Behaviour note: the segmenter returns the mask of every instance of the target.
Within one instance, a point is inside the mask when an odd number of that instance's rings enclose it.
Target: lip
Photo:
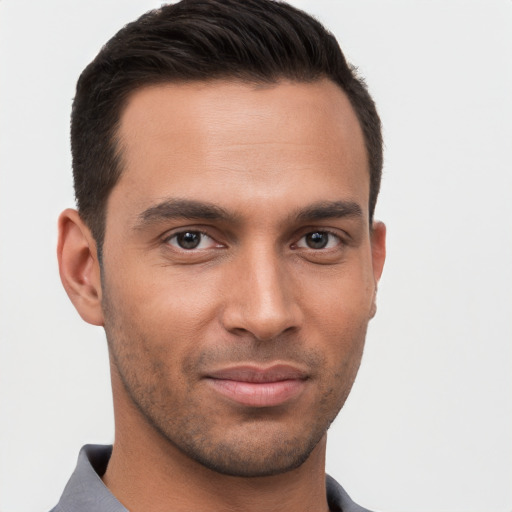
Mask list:
[[[280,364],[265,368],[247,365],[220,369],[210,373],[206,376],[206,380],[211,387],[220,394],[229,399],[242,405],[252,407],[274,407],[285,403],[299,396],[306,386],[307,376],[306,372],[292,366]]]

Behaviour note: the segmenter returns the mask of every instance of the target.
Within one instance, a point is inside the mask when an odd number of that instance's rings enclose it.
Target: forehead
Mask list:
[[[227,195],[237,193],[241,200],[280,199],[287,195],[313,194],[314,190],[299,190],[306,187],[324,188],[321,200],[340,199],[338,189],[361,191],[366,207],[369,187],[369,173],[363,135],[356,115],[343,91],[329,79],[300,83],[284,81],[269,85],[258,85],[234,81],[215,81],[149,86],[136,91],[129,98],[120,120],[119,135],[123,171],[119,183],[114,187],[113,196],[119,188],[134,201],[148,201],[171,195],[209,201],[227,201]]]

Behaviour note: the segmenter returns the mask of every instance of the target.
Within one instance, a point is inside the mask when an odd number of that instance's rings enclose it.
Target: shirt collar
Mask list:
[[[100,445],[85,445],[80,451],[76,468],[66,486],[59,503],[51,512],[129,512],[126,508],[118,501],[101,480],[101,476],[105,473],[112,451],[112,446]],[[328,504],[331,512],[370,512],[353,502],[343,488],[331,477],[326,474],[326,487]]]
[[[118,501],[101,480],[101,476],[104,474],[112,452],[112,446],[96,445],[85,445],[79,453],[77,465],[66,486],[58,505],[52,512],[128,512],[126,508]]]

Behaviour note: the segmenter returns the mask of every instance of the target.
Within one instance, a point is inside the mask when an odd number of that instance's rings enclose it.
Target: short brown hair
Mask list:
[[[308,82],[326,77],[337,83],[347,95],[357,115],[364,134],[370,172],[369,214],[372,219],[380,185],[383,162],[381,124],[373,101],[364,82],[347,62],[334,36],[311,16],[283,2],[268,0],[184,0],[150,11],[123,28],[104,46],[96,57],[85,69],[78,80],[71,118],[71,141],[75,194],[80,215],[89,227],[97,243],[100,256],[105,230],[106,206],[109,194],[122,173],[121,157],[116,138],[120,117],[128,95],[142,86],[166,82],[201,81],[223,78],[234,78],[243,81],[274,83],[281,79]]]

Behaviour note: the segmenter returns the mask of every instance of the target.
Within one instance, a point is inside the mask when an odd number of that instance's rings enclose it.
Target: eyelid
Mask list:
[[[185,252],[201,251],[207,250],[213,248],[219,248],[225,245],[219,242],[218,242],[216,238],[209,233],[203,228],[196,227],[192,227],[186,228],[181,227],[166,233],[162,238],[162,242],[170,246],[175,250]],[[180,247],[176,244],[171,244],[170,241],[180,235],[185,233],[196,233],[211,240],[211,247],[203,248],[195,248],[187,249]]]
[[[308,235],[314,233],[326,233],[331,236],[338,240],[336,247],[347,245],[347,239],[350,235],[345,235],[337,230],[330,228],[323,227],[315,228],[308,227],[300,232],[300,236],[297,237],[297,241],[292,246],[302,249],[310,250],[318,252],[321,251],[327,251],[330,249],[335,249],[335,247],[324,248],[320,249],[315,249],[305,246],[299,246],[298,243],[302,240]]]

